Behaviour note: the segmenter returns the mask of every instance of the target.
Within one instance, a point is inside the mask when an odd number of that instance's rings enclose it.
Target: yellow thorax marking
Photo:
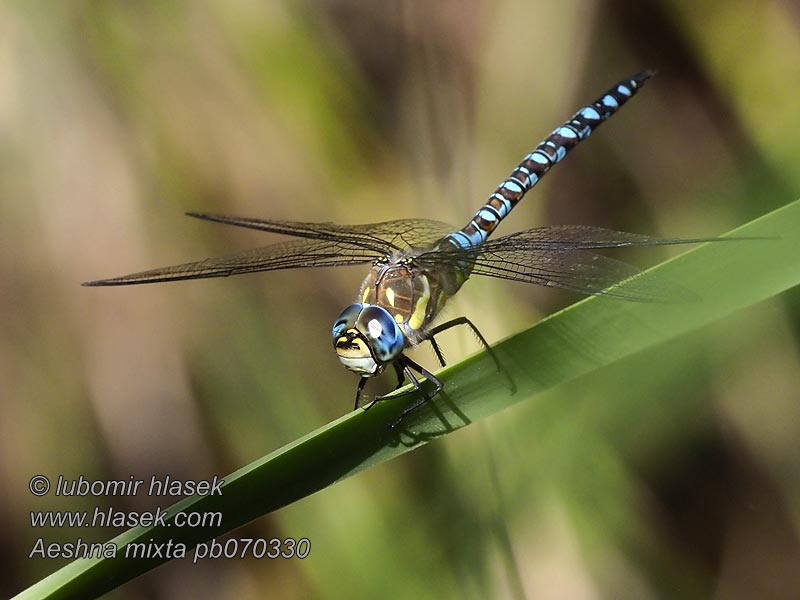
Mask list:
[[[412,314],[408,321],[408,327],[413,330],[417,330],[424,324],[427,308],[431,295],[430,285],[428,279],[425,275],[420,275],[417,277],[423,281],[423,291],[421,295],[414,306]]]

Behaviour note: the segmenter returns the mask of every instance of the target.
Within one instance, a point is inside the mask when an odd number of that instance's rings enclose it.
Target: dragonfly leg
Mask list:
[[[405,367],[399,363],[401,361],[396,361],[392,363],[395,369],[398,380],[397,387],[396,385],[395,390],[396,390],[403,386],[406,374],[405,373]]]
[[[392,400],[417,391],[421,389],[420,383],[414,372],[415,371],[420,374],[433,383],[435,387],[433,391],[426,393],[413,404],[405,409],[400,415],[390,426],[394,428],[411,412],[430,400],[438,394],[443,387],[443,382],[426,369],[406,356],[402,356],[393,363],[398,374],[398,379],[403,375],[408,378],[412,385],[412,389],[399,394],[395,394],[376,396],[371,403],[364,407],[365,411],[379,402],[387,400]],[[403,381],[401,378],[397,389],[402,385]]]
[[[361,377],[361,378],[358,384],[356,392],[354,410],[355,410],[359,407],[361,395],[366,383],[368,379],[367,377]]]
[[[395,421],[391,424],[391,428],[396,428],[405,418],[409,414],[432,399],[442,390],[444,385],[442,381],[423,367],[407,357],[402,357],[406,363],[404,369],[407,374],[414,384],[415,390],[419,388],[419,384],[416,378],[411,371],[412,368],[434,384],[435,390],[426,393],[411,405],[404,409]]]
[[[393,394],[376,396],[369,404],[364,407],[365,412],[377,403],[382,401],[394,399],[414,392],[420,389],[420,385],[418,380],[405,362],[413,362],[405,356],[400,356],[393,364],[398,376],[398,384],[395,390],[399,389],[402,385],[406,376],[413,386],[411,390],[397,394]]]
[[[430,342],[439,363],[442,368],[446,367],[446,362],[440,347],[432,335],[426,339]]]
[[[392,363],[396,373],[398,380],[395,390],[396,390],[403,386],[406,375],[406,367],[398,360]],[[362,377],[358,385],[354,410],[358,408],[362,391],[368,378],[366,377]],[[386,396],[378,396],[363,409],[367,410],[373,406],[377,400],[386,398]],[[410,372],[408,374],[409,378],[415,385],[414,389],[418,389],[418,384]]]
[[[404,361],[411,359],[402,356],[392,363],[396,373],[398,380],[395,390],[402,387],[407,377],[414,387],[407,392],[395,395],[387,395],[377,396],[368,404],[364,408],[365,412],[378,402],[389,399],[393,399],[413,392],[419,389],[419,383],[411,370],[407,366]],[[363,381],[368,378],[362,378],[362,382],[359,383],[359,389],[357,393],[357,404],[359,399],[360,391],[363,387]]]
[[[516,386],[508,372],[503,367],[494,351],[490,346],[487,341],[478,329],[465,315],[451,320],[430,329],[426,333],[425,338],[432,343],[433,347],[443,366],[445,366],[444,360],[438,347],[438,343],[434,342],[434,336],[444,331],[460,325],[467,325],[477,337],[495,364],[497,371],[505,376],[509,382],[511,387],[512,393],[516,392]]]

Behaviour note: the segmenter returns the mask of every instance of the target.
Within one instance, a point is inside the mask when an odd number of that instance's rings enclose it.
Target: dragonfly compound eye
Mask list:
[[[358,318],[356,328],[367,337],[375,358],[382,363],[390,362],[399,356],[405,345],[405,340],[401,329],[396,321],[388,311],[379,306],[369,305],[364,308]]]
[[[381,373],[386,363],[397,357],[402,351],[404,344],[403,335],[395,321],[387,311],[379,307],[357,303],[351,305],[344,310],[334,324],[332,332],[333,344],[342,365],[366,378]]]
[[[340,315],[335,322],[332,331],[332,338],[335,347],[338,339],[349,329],[354,328],[357,319],[363,308],[363,304],[354,303],[347,307]]]

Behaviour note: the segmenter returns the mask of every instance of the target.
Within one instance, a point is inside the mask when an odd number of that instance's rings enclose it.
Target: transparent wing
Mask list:
[[[108,279],[85,282],[84,286],[101,286],[126,285],[229,276],[239,274],[291,268],[337,266],[367,263],[379,257],[388,255],[395,251],[413,247],[429,247],[454,228],[444,223],[423,219],[400,220],[360,225],[338,225],[331,223],[309,223],[234,217],[197,213],[186,213],[197,218],[237,226],[298,237],[305,239],[271,245],[226,256],[161,268]]]
[[[618,231],[593,226],[577,225],[560,225],[541,227],[515,233],[490,241],[483,246],[484,252],[506,249],[513,250],[580,250],[602,249],[639,246],[652,246],[690,244],[712,241],[719,241],[720,238],[656,238],[644,235]]]
[[[457,229],[447,224],[429,219],[408,219],[356,225],[339,225],[327,222],[321,223],[313,223],[233,217],[229,216],[190,212],[186,214],[200,219],[247,228],[299,237],[322,240],[338,240],[383,254],[391,254],[394,250],[431,245],[448,233]]]
[[[596,249],[641,246],[671,245],[712,241],[705,239],[663,239],[587,226],[555,226],[538,228],[513,234],[487,242],[476,250],[438,250],[422,254],[418,259],[423,268],[434,272],[438,269],[465,269],[474,274],[561,288],[589,295],[602,295],[630,301],[647,302],[683,302],[695,299],[692,293],[676,284],[650,276],[639,280],[642,271],[635,266],[590,251]]]
[[[205,278],[222,277],[239,274],[292,268],[338,266],[368,263],[383,254],[339,240],[296,240],[263,247],[225,256],[156,269],[108,279],[85,282],[83,286],[105,286],[128,285]]]
[[[601,295],[629,301],[674,303],[695,300],[692,293],[678,285],[652,276],[645,279],[637,278],[643,271],[627,263],[585,250],[559,250],[548,252],[537,250],[527,252],[525,256],[519,256],[519,252],[502,250],[495,253],[481,255],[474,263],[473,274],[488,276],[559,288],[589,295]]]

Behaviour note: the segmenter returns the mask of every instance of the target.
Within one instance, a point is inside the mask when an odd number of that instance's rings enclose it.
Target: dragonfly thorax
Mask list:
[[[386,365],[398,357],[405,346],[405,339],[402,331],[393,316],[382,307],[368,304],[354,303],[346,308],[335,322],[332,332],[333,345],[341,362],[349,369],[365,377],[370,377],[380,374]]]
[[[359,299],[363,304],[379,306],[390,314],[405,336],[412,344],[421,341],[422,331],[434,317],[444,302],[445,296],[437,279],[420,269],[411,256],[400,256],[395,258],[374,263],[372,268],[363,282],[360,290]]]
[[[333,344],[341,362],[349,369],[365,377],[379,375],[386,365],[398,358],[408,343],[415,344],[422,340],[424,328],[435,315],[445,296],[438,281],[421,270],[410,254],[397,254],[376,259],[359,292],[359,302],[351,305],[345,309],[335,323],[333,329]]]

